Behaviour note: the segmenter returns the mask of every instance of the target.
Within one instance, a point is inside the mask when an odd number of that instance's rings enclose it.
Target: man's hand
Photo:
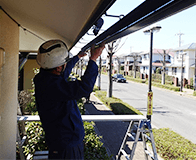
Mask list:
[[[95,45],[92,45],[91,50],[91,55],[90,60],[92,60],[96,62],[96,59],[101,55],[103,50],[105,47],[105,43],[103,42],[101,43],[99,48],[95,48]]]
[[[78,54],[79,59],[80,58],[83,57],[87,55],[85,52],[81,52],[81,50]]]

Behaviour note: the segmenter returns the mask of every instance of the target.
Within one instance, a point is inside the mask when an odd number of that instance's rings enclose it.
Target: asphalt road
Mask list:
[[[152,126],[159,128],[169,128],[196,144],[196,107],[196,98],[185,97],[175,93],[175,92],[164,89],[157,88],[152,86],[153,96],[153,105]],[[113,82],[113,96],[119,98],[130,105],[139,110],[146,116],[147,110],[147,97],[148,85],[129,81],[126,83],[121,83]],[[108,84],[108,79],[106,75],[101,75],[101,89],[106,91]]]

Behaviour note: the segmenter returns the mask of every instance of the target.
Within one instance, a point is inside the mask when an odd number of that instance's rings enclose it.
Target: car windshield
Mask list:
[[[123,78],[123,75],[117,75],[117,78]]]

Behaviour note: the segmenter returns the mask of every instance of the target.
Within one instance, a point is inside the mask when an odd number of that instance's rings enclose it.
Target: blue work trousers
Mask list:
[[[59,160],[57,159],[72,160],[84,160],[84,146],[83,142],[81,143],[75,147],[69,147],[65,149],[61,150],[49,150],[49,159],[54,159]]]

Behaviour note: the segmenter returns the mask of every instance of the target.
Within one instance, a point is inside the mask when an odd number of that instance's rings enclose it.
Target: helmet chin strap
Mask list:
[[[62,64],[62,69],[60,73],[62,75],[64,72],[66,65],[65,63],[63,66]]]

